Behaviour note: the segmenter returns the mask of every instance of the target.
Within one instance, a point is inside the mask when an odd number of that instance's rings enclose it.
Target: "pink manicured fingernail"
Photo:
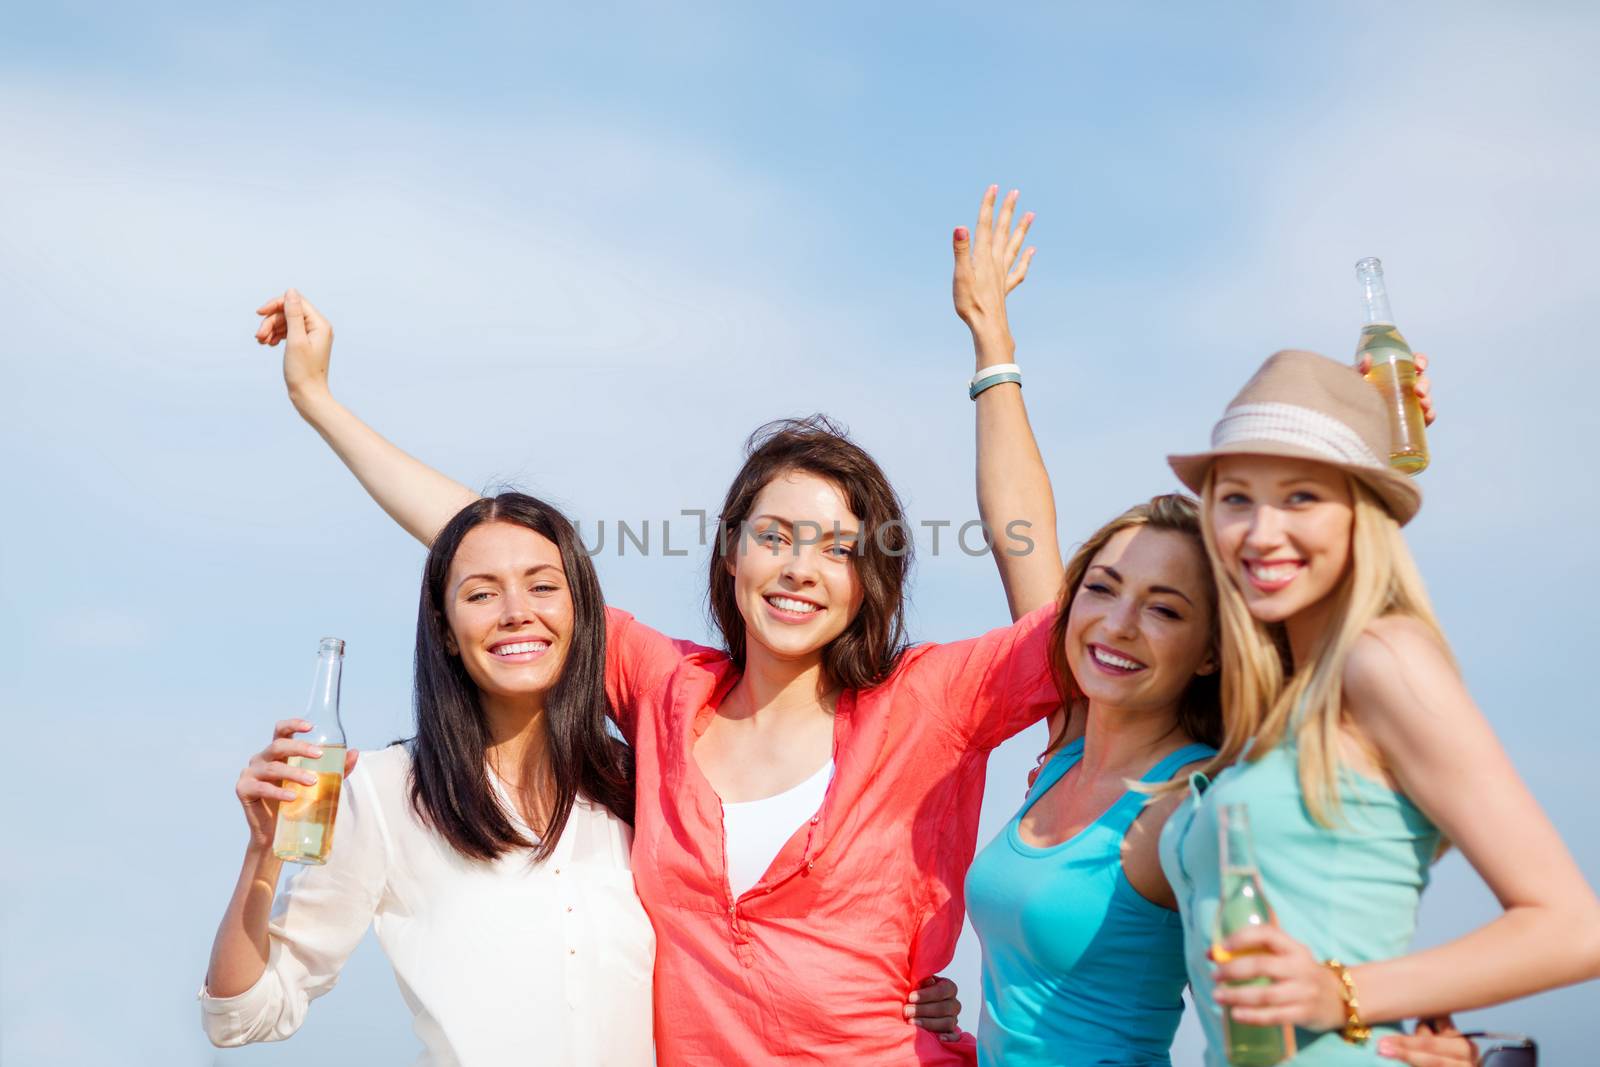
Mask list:
[[[1396,1054],[1396,1050],[1393,1042],[1389,1039],[1385,1038],[1378,1043],[1377,1049],[1380,1055],[1393,1058]]]
[[[964,227],[957,227],[955,231],[955,240],[967,240],[969,235],[968,230]]]

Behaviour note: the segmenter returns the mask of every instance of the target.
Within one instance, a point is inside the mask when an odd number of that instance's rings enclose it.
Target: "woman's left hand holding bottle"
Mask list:
[[[312,729],[312,724],[303,719],[289,719],[276,723],[273,739],[268,746],[251,757],[236,782],[236,794],[242,806],[250,832],[250,850],[257,852],[269,851],[272,846],[279,802],[296,800],[297,794],[286,786],[290,781],[310,786],[317,785],[317,774],[291,765],[286,761],[295,756],[318,758],[322,753],[319,747],[309,742],[295,739],[295,735]],[[358,751],[351,749],[346,752],[344,772],[347,777],[356,763]]]

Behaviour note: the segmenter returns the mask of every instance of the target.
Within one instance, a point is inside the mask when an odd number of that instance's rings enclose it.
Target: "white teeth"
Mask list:
[[[541,652],[549,648],[549,643],[544,641],[529,641],[502,645],[493,650],[495,655],[507,656],[532,652]]]
[[[1253,576],[1262,582],[1275,583],[1290,580],[1300,568],[1294,563],[1271,565],[1273,564],[1250,563],[1249,568]]]
[[[808,614],[820,610],[818,606],[804,601],[781,596],[770,596],[765,599],[781,610],[797,613]]]
[[[1120,669],[1131,670],[1142,669],[1143,665],[1135,661],[1119,656],[1096,647],[1091,649],[1092,654],[1097,661]]]

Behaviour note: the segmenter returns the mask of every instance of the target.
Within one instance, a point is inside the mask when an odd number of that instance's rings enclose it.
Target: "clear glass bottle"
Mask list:
[[[1275,920],[1265,897],[1254,851],[1246,805],[1226,805],[1221,808],[1219,825],[1221,880],[1221,891],[1213,936],[1213,958],[1219,964],[1235,957],[1222,949],[1223,942],[1231,936],[1252,926],[1273,924]],[[1269,1067],[1290,1058],[1295,1052],[1293,1029],[1288,1027],[1267,1027],[1235,1023],[1230,1009],[1224,1009],[1224,1032],[1228,1062],[1236,1067]],[[1270,979],[1260,978],[1239,985],[1267,985]]]
[[[325,636],[318,644],[315,679],[304,718],[314,724],[310,732],[298,736],[319,746],[324,754],[318,759],[296,756],[288,758],[289,765],[315,772],[318,782],[313,786],[286,780],[282,786],[298,794],[296,800],[279,802],[273,849],[275,856],[288,861],[321,865],[332,848],[335,815],[344,772],[346,740],[339,714],[341,676],[345,643],[339,639]]]
[[[1356,352],[1357,364],[1365,354],[1372,357],[1372,365],[1365,377],[1382,395],[1389,414],[1391,427],[1390,465],[1408,475],[1418,473],[1429,465],[1429,456],[1425,434],[1425,421],[1415,393],[1416,369],[1412,350],[1395,325],[1386,290],[1381,261],[1376,258],[1364,258],[1356,264],[1357,277],[1363,290],[1364,323]]]

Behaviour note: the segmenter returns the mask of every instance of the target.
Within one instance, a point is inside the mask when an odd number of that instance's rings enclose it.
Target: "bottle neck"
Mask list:
[[[1224,808],[1221,818],[1220,860],[1223,870],[1255,870],[1257,866],[1253,848],[1253,844],[1246,808],[1231,805]]]
[[[345,744],[345,736],[339,714],[342,667],[342,654],[323,651],[318,654],[315,678],[307,706],[305,718],[313,724],[311,739],[322,743]]]
[[[1374,266],[1370,267],[1358,267],[1358,280],[1362,287],[1365,324],[1395,324],[1381,267]]]

